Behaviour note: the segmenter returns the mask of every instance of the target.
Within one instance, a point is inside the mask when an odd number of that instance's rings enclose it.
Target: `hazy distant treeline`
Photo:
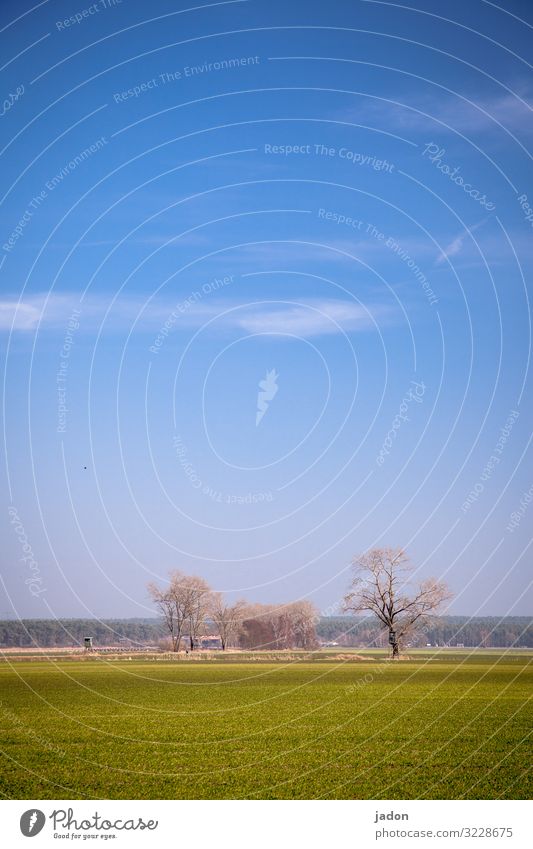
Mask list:
[[[505,647],[520,646],[533,648],[533,619],[529,617],[474,617],[447,616],[433,618],[423,631],[414,634],[407,642],[416,647],[424,646],[428,643],[439,646],[464,644],[464,646]],[[388,635],[374,620],[340,616],[338,617],[323,617],[317,626],[317,634],[321,641],[333,641],[346,646],[385,647],[388,642]]]
[[[102,646],[119,644],[120,639],[128,639],[142,645],[155,643],[167,634],[161,620],[153,618],[145,619],[116,619],[110,620],[78,619],[49,620],[37,619],[0,621],[0,646],[9,647],[56,647],[82,645],[85,637],[92,636],[95,644]]]
[[[156,618],[100,620],[89,619],[37,620],[0,620],[0,647],[56,647],[82,645],[85,636],[91,636],[95,646],[117,645],[123,639],[129,640],[138,645],[156,645],[168,635],[162,621]],[[472,617],[437,617],[424,631],[413,636],[411,642],[413,646],[436,645],[456,645],[461,643],[467,646],[504,647],[520,646],[533,648],[533,620],[529,617]],[[338,617],[321,617],[316,624],[316,632],[320,642],[336,642],[341,645],[358,647],[387,646],[387,636],[374,622],[357,617],[342,616]]]

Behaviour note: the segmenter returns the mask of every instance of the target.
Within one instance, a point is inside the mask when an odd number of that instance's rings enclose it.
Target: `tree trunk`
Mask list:
[[[394,660],[398,660],[399,658],[399,644],[400,643],[396,642],[392,644],[392,659]]]

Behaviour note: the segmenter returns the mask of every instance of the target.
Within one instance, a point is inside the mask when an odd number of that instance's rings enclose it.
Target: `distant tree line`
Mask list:
[[[103,620],[81,619],[33,619],[0,621],[0,647],[61,647],[83,645],[83,641],[86,636],[92,636],[96,646],[117,645],[120,640],[130,640],[137,645],[154,644],[165,636],[164,624],[156,618],[113,619]]]
[[[409,640],[412,647],[422,647],[428,644],[442,646],[446,645],[455,646],[462,643],[466,647],[502,647],[506,648],[520,646],[533,648],[533,620],[529,617],[487,617],[435,616],[422,629],[414,633]],[[355,647],[385,647],[388,642],[388,633],[375,619],[350,616],[322,617],[317,626],[317,634],[321,642],[336,642],[340,645]]]
[[[229,643],[242,648],[280,648],[287,644],[287,635],[292,630],[290,647],[312,648],[316,643],[337,642],[340,646],[385,648],[388,644],[388,634],[372,619],[352,616],[305,617],[299,626],[297,616],[290,625],[291,605],[250,605],[248,609],[251,614],[242,618],[242,631]],[[0,621],[0,646],[5,648],[28,647],[61,647],[82,645],[85,636],[93,636],[95,646],[117,645],[121,640],[127,640],[138,646],[159,644],[168,637],[163,619],[153,617],[130,619],[33,619]],[[446,616],[434,618],[423,631],[412,637],[411,646],[424,646],[428,643],[455,646],[461,642],[467,647],[475,646],[505,648],[520,646],[533,648],[533,622],[531,617],[473,617]],[[211,619],[206,619],[205,634],[219,634],[221,629]]]

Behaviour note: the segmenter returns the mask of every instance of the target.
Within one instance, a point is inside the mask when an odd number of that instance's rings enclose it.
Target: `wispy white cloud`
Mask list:
[[[441,251],[436,260],[436,264],[440,265],[461,252],[463,248],[465,240],[469,235],[486,223],[487,219],[483,219],[483,220],[465,229],[458,235]]]
[[[461,251],[466,234],[466,230],[465,232],[458,236],[447,246],[443,250],[439,255],[436,260],[436,264],[442,264],[443,262],[459,253]]]
[[[452,127],[466,133],[478,133],[497,128],[498,123],[513,133],[531,133],[533,112],[530,104],[526,105],[517,97],[509,94],[488,99],[481,99],[472,105],[462,100],[444,103],[434,113],[437,118]]]
[[[16,298],[6,298],[0,302],[0,331],[30,332],[37,331],[64,331],[74,311],[79,309],[80,332],[93,332],[102,325],[105,332],[129,329],[135,322],[135,332],[156,332],[170,319],[172,330],[198,328],[209,323],[209,332],[222,332],[230,330],[253,333],[292,334],[305,337],[363,330],[372,327],[374,321],[390,321],[390,310],[381,305],[370,304],[365,307],[347,299],[319,299],[315,298],[281,301],[276,300],[242,304],[235,300],[224,300],[212,295],[202,297],[201,290],[178,301],[170,301],[168,297],[149,300],[130,296],[119,298],[107,314],[111,298],[101,295],[88,296],[80,303],[78,296],[65,294],[49,296],[39,295],[26,298],[19,302]]]
[[[430,97],[426,95],[422,96],[412,93],[390,97],[405,106],[376,101],[363,104],[357,113],[360,119],[362,112],[377,121],[382,121],[388,126],[400,130],[427,131],[431,130],[448,131],[458,131],[468,135],[494,130],[501,132],[499,125],[517,136],[533,133],[533,107],[530,94],[521,92],[516,95],[506,93],[489,97],[469,97],[465,94],[465,99],[445,94]]]
[[[93,296],[80,301],[79,294],[72,293],[42,294],[24,296],[20,298],[7,296],[0,300],[0,331],[33,331],[37,329],[48,330],[65,329],[74,311],[79,309],[86,327],[93,329],[103,320],[107,309],[111,301],[111,297]],[[119,308],[122,324],[133,319],[142,305],[142,300],[127,298],[122,301]]]
[[[374,306],[368,309],[349,301],[341,300],[317,300],[308,302],[304,305],[263,305],[258,309],[244,310],[242,314],[237,313],[230,323],[235,321],[236,325],[251,333],[267,333],[292,334],[305,337],[363,330],[373,326],[373,320],[385,317],[385,309]]]
[[[39,318],[40,312],[39,306],[34,302],[25,302],[19,303],[15,300],[4,300],[0,302],[0,329],[7,330],[13,328],[15,330],[32,330],[37,326]]]

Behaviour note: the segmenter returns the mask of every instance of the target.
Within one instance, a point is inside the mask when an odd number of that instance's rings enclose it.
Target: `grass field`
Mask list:
[[[289,663],[241,662],[241,658],[191,663],[149,659],[5,660],[0,663],[0,712],[2,760],[0,791],[8,798],[406,798],[531,798],[532,653],[477,653],[419,655],[393,665],[372,654],[362,661],[339,661],[320,654],[310,662],[300,661]]]

